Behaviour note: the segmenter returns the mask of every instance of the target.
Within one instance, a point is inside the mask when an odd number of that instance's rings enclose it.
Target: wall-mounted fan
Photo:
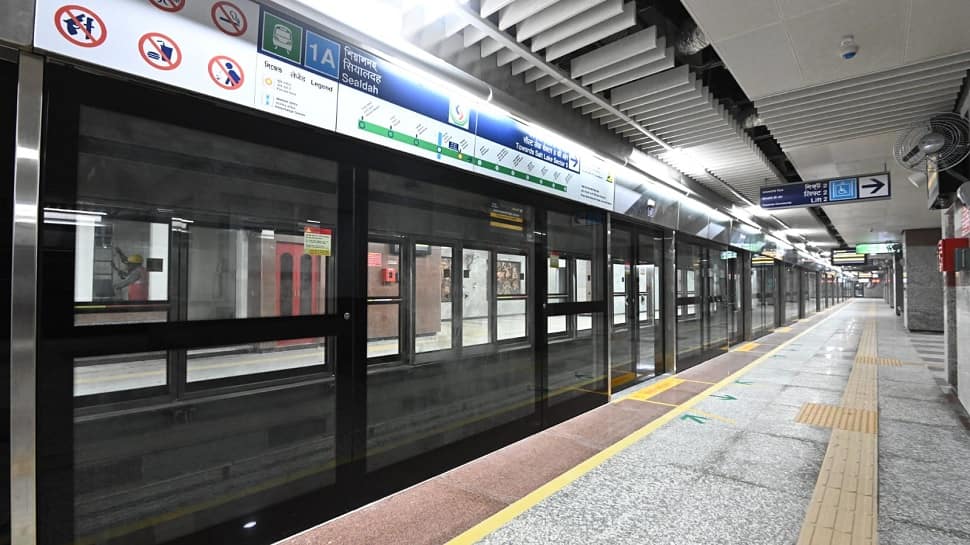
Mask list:
[[[908,169],[925,174],[928,166],[939,172],[951,169],[961,163],[970,153],[970,125],[966,119],[955,113],[939,113],[926,120],[915,123],[904,129],[893,146],[893,155],[898,164]],[[963,175],[955,171],[949,173],[962,180],[967,181]]]

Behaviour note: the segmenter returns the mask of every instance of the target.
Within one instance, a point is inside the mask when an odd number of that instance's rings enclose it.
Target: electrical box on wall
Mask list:
[[[941,239],[938,244],[939,272],[952,272],[956,271],[957,249],[965,249],[970,247],[970,239],[962,238]]]
[[[955,271],[962,272],[970,271],[970,247],[965,248],[958,248],[955,252],[955,257],[954,261]]]

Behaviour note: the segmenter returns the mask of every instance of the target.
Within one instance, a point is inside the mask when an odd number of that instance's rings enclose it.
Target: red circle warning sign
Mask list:
[[[223,32],[231,36],[240,36],[245,33],[248,27],[248,23],[245,14],[240,8],[228,1],[219,1],[214,4],[211,10],[211,18],[214,24]]]
[[[77,46],[90,48],[100,46],[107,38],[107,29],[103,21],[93,10],[77,5],[65,5],[56,11],[54,17],[54,23],[60,34],[67,40]]]
[[[238,62],[227,56],[217,55],[210,60],[209,65],[209,74],[212,80],[219,86],[228,90],[234,90],[242,87],[244,81],[244,73]]]
[[[174,40],[160,33],[154,32],[150,32],[142,36],[139,41],[139,51],[143,59],[151,66],[160,70],[172,70],[178,67],[182,60],[182,55],[180,49]]]
[[[173,12],[177,12],[184,8],[187,0],[149,0],[151,4],[160,9],[164,11]]]

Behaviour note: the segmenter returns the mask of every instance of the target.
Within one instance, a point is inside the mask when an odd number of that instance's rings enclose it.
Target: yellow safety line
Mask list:
[[[668,378],[648,386],[629,395],[625,398],[643,401],[648,399],[673,388],[683,383],[685,380],[674,377],[670,377]]]
[[[834,313],[754,360],[749,364],[629,435],[577,465],[449,541],[445,545],[471,545],[504,526],[513,519],[602,464],[619,453],[685,413],[696,404],[733,382],[768,359],[783,348],[821,325],[835,314]]]
[[[710,385],[717,384],[713,382],[695,380],[687,379],[679,379],[685,382],[696,383]]]
[[[634,400],[641,402],[654,404],[661,405],[669,407],[676,407],[679,405],[668,403],[655,401],[647,399],[642,399],[644,400]],[[622,399],[618,401],[623,401],[623,399]]]
[[[749,342],[743,345],[742,345],[735,349],[735,351],[742,352],[747,352],[752,350],[760,346],[760,343],[754,342]]]

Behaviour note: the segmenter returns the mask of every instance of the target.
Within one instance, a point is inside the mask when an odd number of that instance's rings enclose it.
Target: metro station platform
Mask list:
[[[668,544],[970,544],[970,519],[965,496],[970,487],[970,427],[965,413],[942,386],[937,358],[943,336],[909,334],[885,304],[857,299],[829,309],[674,376],[664,376],[615,398],[613,402],[382,500],[283,541],[288,545],[345,544]]]

